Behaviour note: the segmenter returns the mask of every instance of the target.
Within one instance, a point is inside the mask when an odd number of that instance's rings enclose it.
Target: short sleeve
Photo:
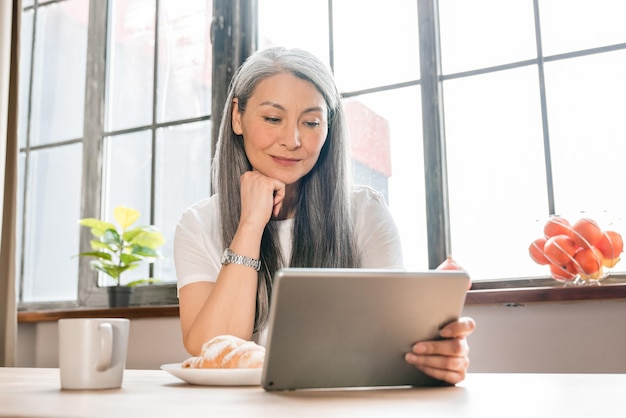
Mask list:
[[[382,193],[365,186],[359,186],[354,189],[352,196],[353,200],[352,204],[355,211],[355,229],[359,251],[360,267],[366,268],[404,269],[401,243],[397,227]]]
[[[200,201],[184,211],[178,222],[175,230],[173,247],[174,261],[176,272],[178,289],[193,282],[206,281],[215,282],[221,267],[220,260],[223,250],[220,237],[216,194],[211,197]]]

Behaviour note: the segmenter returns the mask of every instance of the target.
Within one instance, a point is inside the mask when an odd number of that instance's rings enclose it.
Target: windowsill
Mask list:
[[[542,302],[561,302],[591,300],[626,299],[626,281],[622,279],[614,279],[608,278],[599,285],[577,286],[573,285],[567,286],[560,285],[552,280],[526,280],[521,287],[519,281],[481,282],[475,283],[467,294],[466,305],[504,304],[511,305]]]
[[[133,306],[125,308],[85,308],[63,309],[56,309],[18,312],[18,323],[48,322],[55,321],[65,318],[79,318],[83,317],[104,318],[119,318],[121,317],[131,319],[150,318],[175,317],[179,317],[179,309],[178,305],[163,305],[153,306]]]
[[[601,285],[579,286],[561,286],[550,280],[540,280],[512,281],[476,282],[467,294],[466,305],[471,306],[479,305],[500,304],[513,305],[527,303],[582,301],[616,299],[626,299],[626,281],[622,279],[606,279]],[[91,317],[122,317],[131,319],[173,317],[178,317],[179,313],[178,305],[165,305],[153,306],[133,306],[126,308],[98,308],[46,309],[31,311],[18,311],[18,323],[48,322],[66,318]]]

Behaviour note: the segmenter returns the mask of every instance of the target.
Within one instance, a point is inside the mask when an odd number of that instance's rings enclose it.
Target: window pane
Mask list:
[[[35,41],[35,49],[33,67],[33,93],[32,100],[31,145],[35,145],[70,139],[81,138],[83,130],[87,32],[87,23],[89,2],[81,0],[69,0],[38,8]]]
[[[19,152],[18,169],[17,199],[16,216],[16,283],[17,301],[21,302],[19,295],[19,290],[23,279],[21,269],[23,234],[23,229],[24,197],[23,193],[24,189],[26,153]]]
[[[374,0],[344,0],[333,2],[333,17],[335,69],[336,78],[340,89],[345,92],[420,79],[417,17],[417,2],[413,0],[397,0],[391,3]]]
[[[158,72],[157,107],[157,122],[163,122],[207,115],[210,113],[212,64],[211,47],[209,26],[212,19],[212,2],[205,0],[163,0],[160,5]]]
[[[106,181],[103,216],[109,221],[115,223],[113,216],[113,211],[116,206],[121,205],[135,208],[140,211],[141,215],[135,226],[150,224],[151,166],[152,162],[151,137],[151,131],[144,131],[134,133],[109,137],[104,140],[105,160],[104,177]],[[122,283],[142,278],[146,278],[149,274],[148,265],[144,263],[135,269],[124,273],[122,279]],[[106,284],[113,284],[112,280]],[[107,281],[111,279],[106,277]]]
[[[80,199],[82,164],[82,144],[74,144],[58,147],[32,151],[29,159],[28,198],[26,212],[26,228],[24,256],[24,302],[76,300],[77,295],[78,269],[78,258],[74,257],[79,251],[79,235]]]
[[[536,42],[534,25],[533,2],[529,0],[476,0],[472,1],[460,0],[447,0],[439,2],[440,37],[441,47],[442,67],[445,74],[487,67],[536,58]]]
[[[31,56],[34,12],[32,10],[22,13],[20,40],[20,63],[19,86],[19,92],[18,137],[19,147],[22,148],[26,146],[27,142],[28,108],[30,92]]]
[[[210,196],[211,142],[211,125],[209,121],[195,123],[157,130],[157,161],[155,205],[156,223],[163,233],[166,239],[166,243],[162,249],[166,259],[155,262],[155,276],[164,281],[175,281],[176,277],[173,262],[173,242],[174,230],[181,215],[185,209],[200,199]]]
[[[307,1],[304,9],[307,13],[303,13],[303,4],[297,1],[287,0],[258,0],[258,37],[259,49],[265,49],[272,46],[280,46],[304,49],[312,53],[325,63],[330,63],[329,59],[328,0],[313,0]]]
[[[518,69],[447,81],[444,85],[446,143],[451,226],[452,254],[457,262],[472,273],[474,280],[494,278],[508,278],[547,274],[528,257],[528,245],[540,234],[542,226],[537,220],[548,218],[546,181],[536,67],[525,67]]]
[[[155,31],[154,27],[156,0],[135,0],[131,2],[109,1],[110,13],[108,36],[107,69],[106,129],[112,131],[152,124],[153,96],[154,55]]]
[[[620,233],[626,237],[626,204],[624,189],[626,182],[626,120],[624,116],[626,112],[626,50],[548,63],[545,66],[551,148],[553,159],[555,202],[558,213],[570,215],[574,221],[582,216],[581,211],[601,223],[613,222]],[[626,266],[621,262],[621,270],[626,270]]]
[[[621,43],[626,42],[626,26],[623,21],[626,16],[626,3],[622,0],[595,0],[591,2],[584,0],[539,0],[542,35],[543,51],[545,55],[550,55]]]
[[[401,236],[405,266],[409,269],[423,269],[428,265],[427,254],[424,176],[420,90],[417,86],[358,97],[346,100],[346,109],[355,165],[355,182],[369,185],[385,194]]]

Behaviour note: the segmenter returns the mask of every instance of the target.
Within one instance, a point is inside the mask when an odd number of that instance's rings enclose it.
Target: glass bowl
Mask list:
[[[555,215],[550,217],[543,225],[543,235],[532,242],[529,247],[529,254],[532,260],[539,264],[547,266],[551,277],[558,282],[567,285],[597,285],[608,276],[614,267],[620,262],[620,258],[623,251],[623,242],[622,235],[614,229],[612,224],[604,228],[590,217],[582,217],[574,222],[570,222],[564,217]]]

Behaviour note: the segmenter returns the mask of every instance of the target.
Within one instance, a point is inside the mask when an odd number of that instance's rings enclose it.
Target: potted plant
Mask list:
[[[122,284],[121,277],[122,273],[136,268],[143,262],[152,263],[158,258],[162,258],[162,254],[158,250],[165,242],[162,233],[153,225],[130,228],[140,217],[140,212],[132,207],[116,206],[114,210],[114,217],[119,229],[114,224],[94,218],[86,218],[79,220],[80,225],[90,228],[92,234],[95,239],[90,241],[92,251],[79,253],[79,256],[96,258],[90,262],[91,269],[101,272],[112,278],[116,282],[115,286],[108,286],[109,307],[129,306],[132,288],[137,285],[157,281],[156,279],[141,279]]]

